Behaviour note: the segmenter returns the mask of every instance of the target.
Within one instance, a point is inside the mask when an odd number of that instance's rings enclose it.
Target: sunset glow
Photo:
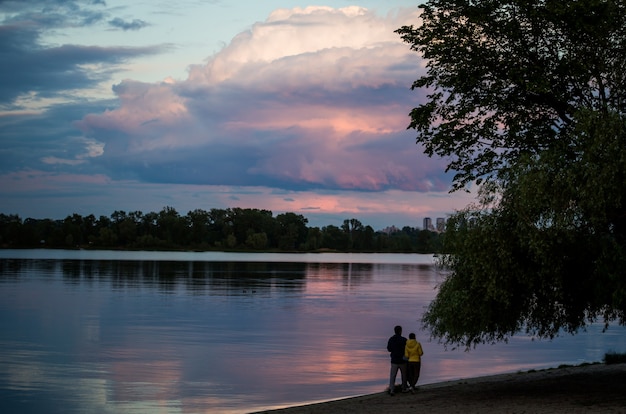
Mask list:
[[[424,216],[444,217],[468,205],[468,194],[449,194],[452,174],[445,174],[446,160],[427,158],[415,143],[414,131],[407,130],[409,112],[427,93],[409,89],[424,70],[424,62],[393,32],[402,25],[418,23],[417,4],[406,0],[359,2],[359,6],[331,0],[319,6],[277,0],[253,6],[224,8],[217,2],[183,4],[174,15],[167,5],[129,5],[118,0],[71,7],[64,2],[36,1],[0,6],[0,17],[6,40],[15,46],[8,51],[0,97],[0,212],[35,218],[63,218],[74,213],[109,216],[114,210],[155,212],[169,205],[185,215],[189,210],[233,207],[270,209],[276,214],[288,211],[302,214],[318,225],[341,223],[345,219],[356,218],[378,229],[388,226],[418,225]],[[31,62],[44,61],[52,64],[24,73],[25,55]],[[58,13],[43,23],[37,17],[47,5]]]

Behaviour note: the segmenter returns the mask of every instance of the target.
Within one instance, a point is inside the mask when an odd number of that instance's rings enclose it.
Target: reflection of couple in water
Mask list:
[[[391,365],[389,385],[389,394],[394,396],[395,390],[395,382],[398,370],[401,372],[402,383],[401,388],[402,392],[414,392],[419,378],[421,367],[421,357],[423,354],[422,345],[417,341],[414,333],[409,333],[409,340],[402,336],[402,326],[395,326],[394,331],[394,335],[388,339],[387,349],[390,353],[391,361]]]

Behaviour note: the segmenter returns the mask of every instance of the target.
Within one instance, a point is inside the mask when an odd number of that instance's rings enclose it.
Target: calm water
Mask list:
[[[420,384],[473,376],[600,361],[606,351],[626,351],[626,328],[613,326],[604,334],[596,325],[587,332],[550,341],[532,341],[522,336],[506,344],[481,347],[470,352],[445,350],[420,329],[419,318],[434,295],[441,277],[431,265],[431,255],[176,253],[0,250],[0,413],[240,413],[382,391],[388,380],[389,361],[385,346],[395,324],[403,325],[406,333],[415,332],[423,344],[425,353]]]

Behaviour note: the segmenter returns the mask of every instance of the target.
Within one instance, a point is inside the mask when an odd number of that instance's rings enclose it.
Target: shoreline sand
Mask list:
[[[479,413],[493,414],[498,413],[585,413],[593,412],[612,413],[626,413],[626,363],[607,365],[598,363],[578,366],[570,366],[551,369],[463,379],[420,386],[414,394],[409,393],[390,396],[384,392],[300,406],[258,412],[257,414],[322,414],[357,413],[370,414],[386,412],[397,414],[412,414],[419,410],[430,414]]]

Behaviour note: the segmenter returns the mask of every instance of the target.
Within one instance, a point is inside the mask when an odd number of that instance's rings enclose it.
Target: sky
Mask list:
[[[427,157],[415,142],[416,131],[408,129],[410,110],[424,101],[428,91],[410,89],[412,83],[425,72],[425,61],[393,32],[403,25],[419,25],[418,0],[321,0],[317,2],[278,0],[183,0],[178,2],[126,0],[0,0],[0,213],[36,218],[62,219],[71,214],[109,216],[115,211],[158,212],[170,206],[183,215],[196,209],[256,208],[304,215],[312,226],[340,225],[345,219],[355,218],[377,230],[390,226],[422,227],[423,217],[446,217],[474,201],[472,193],[449,192],[453,173],[445,173],[446,159]]]

